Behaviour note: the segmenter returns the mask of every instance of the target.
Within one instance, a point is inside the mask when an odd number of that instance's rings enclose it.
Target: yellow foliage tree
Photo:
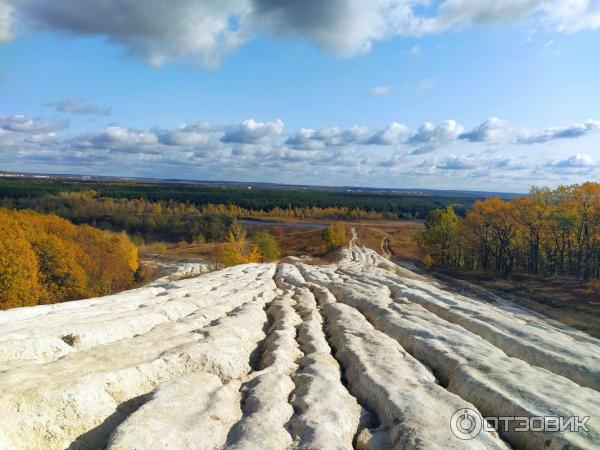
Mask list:
[[[506,276],[516,272],[536,275],[577,277],[582,281],[600,278],[600,183],[589,182],[579,185],[560,186],[553,190],[545,188],[533,188],[528,196],[505,201],[498,198],[490,198],[476,202],[465,218],[445,222],[444,233],[433,233],[438,227],[426,226],[422,242],[424,253],[432,256],[433,263],[502,274]],[[430,214],[427,224],[438,224],[445,211],[437,210]],[[439,243],[448,241],[447,236],[453,236],[455,244],[444,247],[444,252],[438,252]]]
[[[242,264],[258,262],[261,260],[262,256],[257,245],[248,242],[245,231],[239,223],[235,222],[231,226],[231,228],[222,252],[222,264],[226,267]]]
[[[347,242],[345,226],[341,225],[330,225],[324,230],[323,237],[323,242],[326,249],[329,250],[335,249],[344,246]]]
[[[24,233],[18,226],[11,213],[6,210],[0,209],[0,309],[36,305],[43,291],[38,279],[38,264],[36,256]]]
[[[19,212],[0,209],[0,308],[6,308],[58,302],[109,293],[129,287],[138,268],[137,248],[125,233],[118,234],[102,231],[89,226],[77,226],[64,219],[51,215],[47,216],[27,211]]]

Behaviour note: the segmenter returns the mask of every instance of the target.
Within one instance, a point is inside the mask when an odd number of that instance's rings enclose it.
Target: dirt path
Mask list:
[[[393,256],[390,250],[389,245],[390,235],[386,233],[386,236],[382,239],[381,246],[382,255],[386,258],[389,259]]]

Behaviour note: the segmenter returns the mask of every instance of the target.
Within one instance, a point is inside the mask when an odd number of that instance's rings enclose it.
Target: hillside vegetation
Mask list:
[[[51,303],[108,294],[129,287],[138,268],[137,249],[126,234],[105,232],[86,225],[75,225],[65,219],[52,215],[42,215],[32,212],[18,212],[0,208],[0,309]]]
[[[596,280],[600,278],[600,184],[589,182],[581,185],[562,186],[554,190],[546,188],[533,188],[529,196],[506,201],[496,198],[477,201],[464,218],[460,218],[451,207],[434,211],[428,216],[422,236],[422,243],[426,263],[459,268],[465,270],[499,273],[505,276],[516,273],[550,276],[564,276],[575,277],[581,280]]]

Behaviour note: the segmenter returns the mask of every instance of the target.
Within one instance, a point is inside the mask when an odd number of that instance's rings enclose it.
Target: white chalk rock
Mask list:
[[[159,387],[145,404],[127,418],[115,431],[110,438],[107,449],[112,450],[161,449],[198,450],[213,450],[222,448],[226,441],[230,427],[241,418],[239,381],[232,381],[224,386],[218,376],[206,373],[195,373],[178,378]]]

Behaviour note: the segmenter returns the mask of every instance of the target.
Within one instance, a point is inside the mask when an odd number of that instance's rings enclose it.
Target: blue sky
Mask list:
[[[108,0],[97,10],[81,0],[0,0],[0,170],[321,184],[524,191],[532,185],[554,185],[597,179],[600,175],[600,3],[596,0],[501,0],[495,1],[447,0],[431,2],[424,8],[422,0],[375,0],[367,4],[353,0],[335,0],[325,6],[316,0],[281,2],[273,0],[185,0],[167,11],[162,1]]]

